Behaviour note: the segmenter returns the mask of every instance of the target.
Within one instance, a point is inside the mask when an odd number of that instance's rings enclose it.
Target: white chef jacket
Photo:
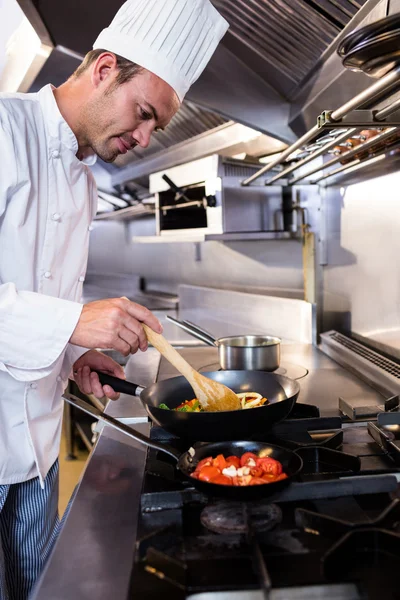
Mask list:
[[[53,92],[52,86],[48,85],[35,94],[0,94],[0,484],[18,483],[39,476],[41,483],[58,455],[63,407],[62,395],[72,364],[85,350],[67,343],[78,321],[82,310],[81,295],[87,264],[89,233],[97,204],[96,184],[88,165],[94,163],[95,157],[80,161],[76,156],[78,148],[76,137],[60,113]]]

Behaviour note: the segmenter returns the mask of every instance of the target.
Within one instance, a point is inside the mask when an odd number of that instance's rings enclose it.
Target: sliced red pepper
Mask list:
[[[222,454],[220,454],[215,458],[213,460],[213,466],[217,467],[221,471],[227,467],[227,462],[225,458]]]
[[[213,461],[212,457],[207,457],[199,461],[196,467],[196,471],[197,471],[201,470],[203,466],[208,465],[212,465],[212,461]]]
[[[232,478],[226,476],[222,474],[221,474],[216,477],[212,479],[210,483],[216,484],[227,485],[228,485],[232,486],[233,484]]]
[[[276,481],[280,481],[285,479],[289,477],[288,476],[286,473],[282,473],[276,477],[275,480]]]
[[[252,477],[251,481],[250,481],[249,485],[257,485],[266,484],[266,480],[260,477]]]
[[[220,470],[217,467],[205,465],[200,471],[198,475],[198,479],[202,481],[210,482],[213,479],[221,474]]]

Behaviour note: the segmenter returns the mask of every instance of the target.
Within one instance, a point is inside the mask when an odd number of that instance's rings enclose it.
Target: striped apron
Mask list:
[[[26,600],[35,582],[42,570],[57,535],[59,526],[58,509],[58,483],[59,467],[58,460],[53,464],[44,481],[45,489],[41,488],[38,477],[22,483],[9,485],[0,485],[0,600]]]

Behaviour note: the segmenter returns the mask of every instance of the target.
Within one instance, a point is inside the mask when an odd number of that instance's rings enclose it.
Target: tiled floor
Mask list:
[[[86,462],[88,455],[88,451],[78,450],[76,452],[77,460],[69,461],[65,460],[66,452],[66,447],[65,436],[62,435],[59,461],[60,465],[60,478],[59,501],[59,513],[61,517],[64,512],[70,498],[79,479]]]

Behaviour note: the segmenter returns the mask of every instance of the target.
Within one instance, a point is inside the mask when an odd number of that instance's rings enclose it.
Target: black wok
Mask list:
[[[154,441],[135,430],[103,413],[88,403],[68,393],[64,393],[65,400],[73,406],[120,431],[139,442],[169,455],[177,461],[177,468],[185,478],[189,480],[191,484],[205,494],[211,496],[220,496],[241,501],[257,500],[275,494],[292,482],[302,468],[302,459],[295,453],[287,449],[261,442],[247,441],[228,441],[209,444],[202,444],[199,448],[193,449],[182,454],[174,448]],[[281,481],[251,486],[230,486],[201,481],[192,477],[191,474],[200,460],[209,456],[215,457],[219,454],[226,456],[235,455],[240,457],[246,452],[260,453],[264,456],[271,457],[281,462],[284,472],[289,476]]]
[[[261,407],[242,410],[194,413],[181,412],[159,408],[160,404],[164,403],[171,409],[176,408],[181,403],[194,397],[193,389],[184,377],[176,377],[151,385],[145,389],[135,384],[98,372],[100,383],[112,386],[115,391],[132,395],[138,395],[152,420],[157,424],[177,436],[192,440],[211,441],[231,440],[255,437],[266,432],[276,423],[286,418],[293,408],[300,390],[299,383],[284,376],[258,371],[243,371],[227,371],[205,372],[205,376],[222,383],[237,393],[246,391],[260,393],[270,401]]]

